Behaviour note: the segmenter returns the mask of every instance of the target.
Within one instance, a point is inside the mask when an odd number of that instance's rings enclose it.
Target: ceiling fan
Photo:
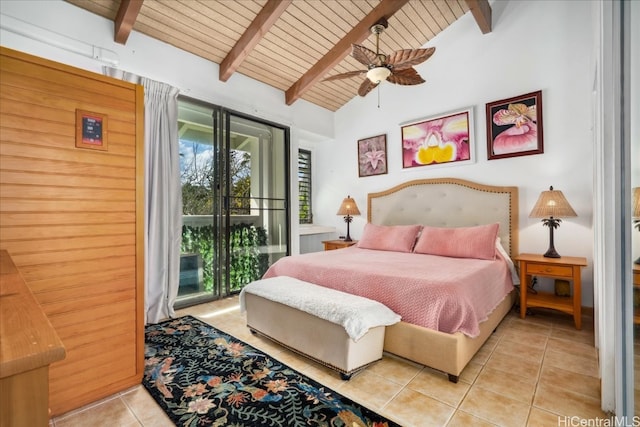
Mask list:
[[[435,47],[427,48],[398,50],[388,55],[379,52],[379,36],[388,26],[387,19],[383,19],[369,29],[376,35],[376,52],[356,44],[352,44],[352,57],[367,67],[367,69],[348,72],[328,77],[323,81],[329,81],[353,77],[366,73],[366,78],[358,89],[358,94],[363,97],[383,81],[401,85],[415,85],[426,82],[413,67],[413,66],[421,63],[430,58],[435,51]]]

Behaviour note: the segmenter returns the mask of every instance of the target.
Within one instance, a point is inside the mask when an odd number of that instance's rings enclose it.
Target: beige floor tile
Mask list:
[[[575,323],[572,316],[559,314],[560,318],[554,319],[553,326],[554,328],[570,330],[575,331]],[[583,314],[582,319],[582,330],[590,331],[594,331],[594,325],[592,316],[587,316]]]
[[[505,427],[512,427],[525,426],[530,408],[529,405],[503,395],[478,387],[473,386],[463,401],[459,408],[461,410],[489,422]]]
[[[518,331],[513,329],[509,329],[503,334],[502,339],[507,340],[518,343],[522,343],[527,345],[541,348],[545,348],[548,340],[548,336],[530,332],[526,332]]]
[[[373,410],[378,410],[384,407],[392,398],[398,394],[403,387],[397,383],[384,378],[377,374],[364,370],[353,377],[340,387],[340,393],[343,394]]]
[[[142,426],[135,416],[125,403],[120,397],[115,397],[102,402],[98,405],[91,406],[54,419],[55,427],[84,427],[88,426],[97,427],[110,427],[114,426],[127,427]]]
[[[471,385],[463,382],[453,383],[449,381],[447,376],[428,368],[424,368],[407,386],[407,388],[416,391],[433,398],[455,408],[459,405],[469,389]]]
[[[560,419],[564,419],[564,417],[536,408],[531,408],[527,424],[527,427],[545,427],[560,426]]]
[[[518,342],[510,340],[509,337],[503,337],[499,344],[496,347],[495,352],[510,355],[516,355],[521,358],[537,363],[541,362],[543,358],[545,350],[541,345],[530,345],[526,343]]]
[[[527,321],[526,319],[516,319],[511,322],[509,329],[511,331],[516,331],[520,333],[528,333],[546,336],[550,335],[552,331],[552,326],[549,324],[545,324],[538,322],[536,323]]]
[[[519,317],[515,318],[511,325],[524,324],[541,327],[544,328],[551,328],[553,325],[553,321],[546,313],[542,313],[530,308],[529,310],[531,314],[527,314],[526,318],[522,319]]]
[[[552,350],[592,359],[597,359],[597,351],[594,346],[580,342],[579,342],[551,337],[548,341],[547,346],[547,350]]]
[[[499,343],[501,339],[501,336],[495,335],[492,334],[483,345],[482,347],[488,349],[495,350],[496,347]]]
[[[501,337],[508,328],[512,320],[513,319],[517,318],[514,313],[513,310],[512,312],[507,314],[497,327],[495,331],[493,333],[494,336]]]
[[[546,350],[543,364],[547,366],[551,366],[567,370],[573,372],[598,378],[599,375],[598,370],[598,364],[596,359],[591,357],[583,357],[552,350]]]
[[[482,365],[486,364],[486,363],[491,356],[493,352],[493,348],[489,347],[484,347],[483,345],[473,357],[471,360],[472,362],[481,364]]]
[[[308,368],[313,361],[303,356],[297,354],[289,350],[284,350],[278,354],[271,356],[275,359],[295,370],[301,372]]]
[[[315,362],[312,362],[301,371],[303,374],[328,387],[338,392],[342,386],[348,382],[343,380],[338,372]]]
[[[579,393],[598,399],[600,399],[600,380],[592,376],[573,372],[565,369],[561,369],[547,364],[543,364],[539,382],[539,386],[550,388],[560,388]]]
[[[474,387],[480,387],[505,396],[509,397],[527,404],[531,405],[535,391],[536,385],[536,379],[532,377],[521,377],[488,367],[484,368],[474,383]]]
[[[574,341],[594,346],[594,334],[592,330],[577,330],[575,329],[553,328],[551,334],[552,338],[566,339],[564,340]]]
[[[473,361],[470,361],[461,373],[459,377],[459,381],[471,384],[473,384],[483,367],[483,364],[477,363]]]
[[[532,378],[537,379],[541,363],[539,362],[533,362],[525,358],[520,357],[519,355],[515,355],[499,353],[494,353],[484,366],[490,368],[502,371],[510,375],[515,375],[530,379]]]
[[[478,427],[495,427],[496,425],[487,421],[483,420],[465,412],[460,410],[457,410],[451,420],[447,425],[447,427],[471,427],[469,426]]]
[[[366,368],[369,371],[377,374],[387,379],[397,383],[403,386],[407,384],[422,370],[423,366],[410,361],[401,359],[396,357],[385,354],[381,360]]]
[[[570,417],[575,416],[579,416],[583,418],[604,418],[605,415],[600,408],[600,400],[593,397],[563,389],[540,385],[536,390],[533,406],[556,414]]]
[[[139,386],[134,389],[120,395],[124,402],[143,426],[171,427],[175,425],[169,418],[161,407],[155,401],[143,386]]]
[[[455,410],[454,408],[422,394],[416,391],[408,389],[404,389],[385,407],[386,413],[394,413],[394,420],[405,427],[432,427],[445,426],[452,416]]]

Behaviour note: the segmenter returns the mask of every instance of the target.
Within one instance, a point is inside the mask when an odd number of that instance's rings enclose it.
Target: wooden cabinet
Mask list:
[[[49,364],[65,358],[65,350],[58,336],[6,251],[0,249],[0,426],[5,427],[38,426],[47,427],[49,420]]]
[[[8,251],[24,280],[67,351],[64,359],[51,364],[48,374],[49,407],[54,417],[140,384],[144,370],[144,89],[140,86],[0,47],[0,121],[2,128],[0,135],[0,193],[2,197],[0,204],[0,248]],[[106,151],[76,147],[76,110],[88,111],[109,116],[102,131],[109,137]],[[24,400],[29,403],[39,398]]]
[[[535,254],[520,254],[515,258],[519,262],[520,272],[521,291],[520,312],[521,318],[525,318],[527,307],[540,307],[558,310],[573,315],[575,327],[581,330],[581,268],[587,265],[586,258],[582,257],[571,257],[549,258]],[[532,293],[528,291],[532,276],[566,279],[573,282],[573,291],[571,297],[557,296],[553,293],[543,292]]]
[[[338,249],[349,247],[353,245],[357,244],[357,240],[348,241],[342,240],[328,240],[322,242],[324,245],[324,249],[325,251]]]

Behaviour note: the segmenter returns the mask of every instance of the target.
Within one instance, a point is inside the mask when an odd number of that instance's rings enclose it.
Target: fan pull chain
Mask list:
[[[380,84],[379,82],[377,89],[378,89],[377,92],[378,100],[378,104],[377,106],[379,110],[380,106]]]

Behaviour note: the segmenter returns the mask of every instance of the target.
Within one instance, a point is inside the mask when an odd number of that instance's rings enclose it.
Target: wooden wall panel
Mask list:
[[[141,87],[0,47],[0,248],[8,251],[65,346],[67,357],[51,366],[49,392],[52,415],[58,415],[140,383],[144,369],[143,262],[143,92]],[[76,108],[108,115],[108,151],[101,151],[75,147]]]

